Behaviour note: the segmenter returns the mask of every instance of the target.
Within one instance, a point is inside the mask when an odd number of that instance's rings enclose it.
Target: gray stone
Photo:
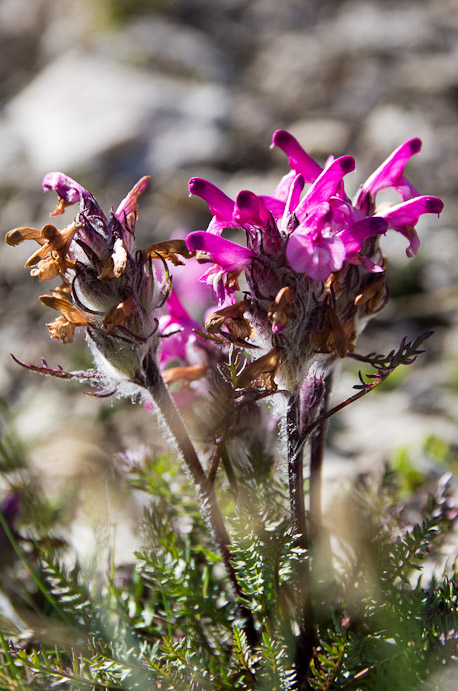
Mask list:
[[[134,20],[117,31],[104,34],[98,42],[98,47],[101,52],[112,59],[124,62],[141,68],[203,81],[212,81],[227,82],[232,72],[231,60],[218,47],[211,36],[193,27],[156,15],[151,15]]]
[[[7,105],[6,112],[7,122],[16,136],[21,140],[29,165],[35,174],[41,175],[50,170],[90,170],[96,161],[112,150],[116,150],[118,167],[131,167],[145,173],[165,170],[215,154],[222,141],[222,123],[228,106],[228,98],[224,89],[216,85],[195,83],[133,69],[96,54],[76,51],[63,55],[52,62]]]

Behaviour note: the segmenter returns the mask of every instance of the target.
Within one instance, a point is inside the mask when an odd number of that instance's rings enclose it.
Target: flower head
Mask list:
[[[408,239],[407,256],[417,253],[419,241],[414,227],[424,213],[440,213],[443,205],[437,197],[421,196],[403,174],[409,158],[421,149],[421,140],[414,138],[403,144],[364,182],[353,204],[345,192],[344,178],[356,168],[352,156],[330,157],[324,169],[306,152],[292,135],[284,130],[276,130],[271,143],[287,154],[290,168],[271,196],[255,194],[248,190],[240,191],[234,201],[213,184],[200,178],[191,178],[190,191],[206,200],[213,216],[207,230],[190,233],[186,241],[188,249],[196,252],[198,260],[212,262],[212,267],[200,278],[212,285],[220,305],[231,303],[236,306],[240,274],[244,274],[247,286],[245,290],[246,314],[253,327],[251,342],[269,354],[274,347],[276,365],[272,370],[283,369],[285,387],[295,386],[316,362],[336,355],[343,357],[354,345],[358,334],[373,312],[383,306],[387,293],[384,277],[384,259],[379,246],[379,237],[392,229]],[[376,209],[376,192],[389,187],[401,195],[401,202],[395,206]],[[245,233],[246,247],[221,236],[222,230],[237,228]],[[360,296],[371,294],[366,301]]]
[[[6,241],[11,246],[32,238],[40,246],[25,263],[41,281],[60,277],[61,285],[40,297],[42,303],[60,313],[58,317],[48,324],[51,337],[66,343],[72,342],[76,328],[84,328],[97,365],[106,369],[108,379],[134,379],[147,355],[155,355],[160,343],[158,321],[168,290],[166,283],[157,281],[152,259],[160,259],[161,255],[137,251],[135,244],[135,227],[138,211],[138,198],[148,184],[148,177],[141,178],[115,211],[106,216],[91,193],[63,173],[49,173],[43,180],[44,191],[57,191],[58,203],[53,215],[60,215],[68,205],[79,203],[79,209],[73,221],[61,230],[50,224],[45,225],[41,230],[27,227],[14,229],[7,234]]]

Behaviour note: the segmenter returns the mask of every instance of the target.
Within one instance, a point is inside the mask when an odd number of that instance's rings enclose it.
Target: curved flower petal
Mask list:
[[[285,152],[289,159],[289,164],[294,173],[302,173],[305,182],[313,182],[319,176],[323,169],[301,146],[294,136],[285,130],[280,129],[275,131],[272,138],[272,146],[276,146]]]
[[[290,238],[286,250],[286,257],[291,268],[299,273],[306,273],[313,279],[317,281],[323,281],[327,279],[330,274],[341,269],[346,255],[345,245],[338,235],[322,234],[315,238],[309,233],[294,232]]]
[[[329,201],[330,197],[336,196],[344,176],[355,169],[355,162],[352,156],[343,156],[334,160],[330,164],[320,175],[315,181],[296,209],[296,214],[299,220],[303,219],[313,206]]]
[[[237,196],[235,204],[234,219],[242,226],[249,224],[259,228],[266,229],[271,221],[271,216],[263,200],[258,196],[252,192],[247,190],[242,190]]]
[[[305,183],[304,176],[301,174],[296,175],[291,184],[289,194],[286,203],[284,211],[285,216],[288,215],[288,216],[294,212],[299,203],[301,194],[303,190]]]
[[[60,201],[55,211],[52,215],[59,215],[63,213],[66,206],[72,205],[78,202],[82,202],[85,208],[87,208],[91,214],[96,214],[105,217],[92,194],[85,189],[85,188],[70,177],[60,172],[50,172],[45,175],[42,182],[42,186],[44,193],[52,189],[58,194]]]
[[[170,315],[161,317],[159,321],[159,329],[162,334],[167,337],[162,340],[161,361],[161,366],[174,359],[178,359],[187,360],[187,349],[188,343],[195,340],[194,329],[201,329],[200,324],[191,317],[181,303],[175,292],[171,289],[167,301],[167,307]]]
[[[404,235],[409,241],[409,245],[406,250],[407,256],[411,257],[417,253],[420,243],[418,236],[414,228],[422,214],[429,213],[440,214],[443,208],[443,203],[439,198],[432,196],[419,196],[390,208],[377,214],[377,216],[382,218],[388,223],[388,227],[393,229]]]
[[[363,244],[366,239],[371,236],[385,234],[388,228],[388,224],[386,220],[380,217],[368,217],[356,223],[339,233],[338,236],[344,243],[347,257],[360,251]]]
[[[265,195],[259,195],[259,199],[261,199],[265,206],[273,215],[275,219],[281,218],[284,212],[285,206],[285,202],[273,196]]]
[[[150,176],[143,176],[134,186],[126,196],[120,203],[114,214],[117,219],[122,223],[125,219],[130,217],[133,214],[137,215],[138,211],[138,197],[143,193],[150,181]]]
[[[203,251],[208,253],[213,261],[227,272],[235,272],[240,271],[250,264],[255,255],[253,252],[246,248],[222,237],[216,236],[205,231],[196,231],[189,234],[186,240],[187,248],[193,251]]]
[[[232,227],[237,225],[233,218],[235,206],[234,201],[215,185],[201,178],[195,177],[189,180],[188,186],[190,195],[195,195],[200,197],[207,202],[210,212],[214,217],[209,227],[209,231],[218,234],[226,227]]]
[[[411,157],[421,151],[422,141],[418,138],[412,138],[401,145],[382,163],[362,185],[357,195],[354,206],[360,209],[369,205],[374,198],[377,192],[388,187],[393,187],[397,189],[405,201],[417,195],[418,193],[411,183],[403,177],[404,168]]]

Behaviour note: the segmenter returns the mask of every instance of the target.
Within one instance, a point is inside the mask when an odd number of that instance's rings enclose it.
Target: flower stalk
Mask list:
[[[291,520],[293,533],[297,538],[297,546],[303,549],[307,553],[301,561],[297,570],[295,586],[296,598],[296,611],[299,622],[299,634],[295,656],[298,684],[298,689],[306,688],[305,683],[306,674],[313,654],[313,650],[317,643],[314,612],[312,604],[311,573],[309,557],[310,547],[305,505],[303,466],[303,452],[306,436],[300,431],[300,400],[298,395],[292,395],[289,400],[287,414],[287,449]]]
[[[181,416],[175,405],[154,358],[150,356],[145,363],[141,374],[137,375],[136,382],[150,393],[162,416],[175,442],[179,452],[197,488],[216,543],[221,554],[225,568],[235,594],[239,598],[243,596],[232,561],[229,547],[231,543],[217,499],[214,484],[207,476],[184,424]],[[245,630],[249,644],[254,645],[257,639],[257,635],[252,614],[244,605],[239,604],[240,614],[245,620]]]

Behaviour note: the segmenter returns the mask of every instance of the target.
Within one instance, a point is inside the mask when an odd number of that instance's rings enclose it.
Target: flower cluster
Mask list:
[[[283,363],[279,375],[285,388],[291,390],[300,385],[314,361],[330,361],[329,356],[345,356],[353,347],[358,335],[370,316],[383,306],[388,296],[384,273],[384,259],[379,246],[379,237],[391,229],[401,233],[408,241],[407,254],[410,258],[418,251],[419,241],[415,226],[423,213],[441,213],[443,204],[437,197],[421,196],[404,176],[404,168],[410,157],[420,151],[421,141],[417,138],[407,141],[392,153],[360,188],[355,200],[351,202],[345,192],[344,177],[355,169],[355,160],[350,156],[329,159],[324,169],[308,155],[293,136],[284,130],[274,132],[272,144],[283,150],[289,158],[290,171],[283,177],[272,196],[257,195],[247,190],[241,190],[234,201],[209,181],[194,177],[189,182],[190,193],[206,200],[213,217],[206,231],[196,231],[188,235],[186,243],[189,250],[195,252],[198,260],[211,264],[201,279],[211,284],[222,308],[215,315],[227,313],[228,303],[239,317],[243,314],[256,333],[253,343],[268,351],[265,356],[268,365]],[[391,187],[398,191],[402,201],[396,205],[376,207],[376,192]],[[224,229],[242,229],[246,238],[245,246],[221,236]],[[242,302],[235,302],[241,274],[245,275],[246,285]]]
[[[158,317],[168,294],[168,285],[157,280],[152,259],[167,257],[167,248],[153,246],[142,252],[135,248],[135,228],[138,211],[138,197],[146,188],[149,178],[143,176],[116,209],[107,218],[93,196],[79,184],[62,173],[50,173],[43,179],[43,189],[57,191],[58,203],[52,217],[62,214],[67,206],[79,203],[79,210],[73,221],[61,230],[48,223],[42,228],[19,227],[8,232],[6,242],[13,246],[30,239],[38,243],[39,247],[27,260],[26,265],[40,281],[59,278],[61,282],[59,286],[39,298],[42,303],[61,314],[47,325],[51,336],[65,343],[73,342],[76,327],[84,327],[98,369],[104,370],[105,389],[107,380],[116,385],[121,380],[134,380],[147,356],[157,351],[159,344]]]
[[[181,382],[188,386],[205,376],[210,380],[231,343],[251,354],[235,388],[274,391],[279,383],[288,392],[298,392],[307,377],[328,373],[337,357],[343,357],[354,348],[356,338],[371,316],[383,307],[388,296],[379,238],[391,229],[406,237],[408,257],[415,255],[420,244],[415,227],[423,213],[440,213],[443,205],[438,197],[420,195],[403,173],[409,159],[421,149],[421,141],[415,137],[397,148],[361,186],[353,203],[345,192],[344,177],[356,168],[352,156],[331,157],[323,169],[287,131],[277,129],[271,142],[288,156],[290,169],[270,197],[241,190],[234,200],[209,181],[191,178],[188,190],[206,201],[213,216],[207,230],[192,231],[187,237],[153,244],[144,251],[136,250],[135,233],[139,197],[148,183],[147,176],[141,179],[117,208],[107,218],[92,195],[75,181],[59,172],[45,175],[43,189],[56,191],[59,199],[54,215],[60,215],[66,207],[79,202],[79,211],[73,221],[60,231],[50,223],[41,228],[19,227],[7,233],[6,240],[11,246],[32,238],[40,245],[25,264],[39,280],[60,278],[61,285],[39,299],[61,315],[47,325],[52,337],[70,343],[78,326],[85,329],[97,363],[111,371],[111,379],[137,380],[148,357],[161,364],[167,383]],[[192,261],[210,265],[200,280],[212,287],[218,303],[205,320],[206,333],[184,309],[176,292],[171,289],[168,267],[159,280],[153,268],[154,259],[175,265]],[[376,205],[376,194],[385,188],[393,188],[402,200],[395,205]],[[221,236],[224,229],[242,231],[247,241],[243,245]],[[195,271],[186,271],[194,281]]]

